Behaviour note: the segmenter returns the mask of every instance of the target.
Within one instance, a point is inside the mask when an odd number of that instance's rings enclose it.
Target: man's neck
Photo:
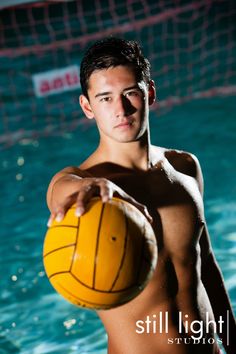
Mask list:
[[[143,141],[136,141],[128,143],[112,143],[112,146],[109,146],[109,144],[105,144],[101,142],[100,143],[96,151],[96,155],[102,157],[102,160],[108,162],[108,161],[125,167],[133,169],[146,170],[151,167],[150,146],[149,140],[145,142]]]

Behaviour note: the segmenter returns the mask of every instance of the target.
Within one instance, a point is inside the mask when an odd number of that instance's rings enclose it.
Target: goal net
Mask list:
[[[78,125],[87,123],[79,107],[78,98],[80,93],[79,66],[84,49],[93,41],[112,35],[137,40],[141,43],[144,53],[150,60],[152,67],[152,77],[155,81],[158,89],[158,101],[151,109],[161,115],[175,105],[194,99],[236,94],[235,71],[235,34],[236,12],[234,0],[206,0],[202,1],[166,0],[103,0],[59,1],[55,0],[24,4],[0,10],[0,144],[8,146],[22,139],[63,133],[75,129]]]

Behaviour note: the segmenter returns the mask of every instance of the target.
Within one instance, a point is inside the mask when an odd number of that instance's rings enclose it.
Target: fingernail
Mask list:
[[[58,222],[62,221],[64,216],[61,212],[57,214],[55,220]]]
[[[47,225],[49,228],[52,224],[52,220],[51,216],[48,220]]]
[[[75,211],[75,215],[78,217],[79,217],[83,214],[84,210],[85,209],[81,207],[77,207]]]

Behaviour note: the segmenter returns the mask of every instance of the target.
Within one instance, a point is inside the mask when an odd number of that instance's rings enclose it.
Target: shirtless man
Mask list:
[[[94,195],[100,195],[103,202],[107,202],[115,195],[125,199],[137,206],[146,216],[154,228],[158,245],[158,263],[152,279],[140,295],[128,303],[113,309],[98,312],[108,334],[108,354],[219,354],[219,342],[222,342],[227,354],[236,354],[236,348],[233,336],[236,332],[233,314],[220,272],[213,254],[205,222],[202,196],[203,192],[203,184],[201,171],[197,158],[189,153],[167,149],[151,145],[149,129],[149,107],[155,100],[155,84],[150,78],[150,64],[143,56],[137,43],[116,38],[109,38],[95,44],[86,53],[81,64],[81,81],[82,93],[79,104],[88,119],[95,119],[100,135],[100,141],[96,150],[78,167],[68,167],[57,173],[52,179],[48,188],[47,201],[51,213],[49,225],[53,219],[62,220],[67,210],[73,203],[77,204],[76,214],[79,216],[86,212],[86,204]]]

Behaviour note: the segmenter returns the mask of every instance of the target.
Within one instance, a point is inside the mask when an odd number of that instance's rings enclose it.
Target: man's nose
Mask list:
[[[136,111],[136,110],[132,105],[128,99],[123,95],[122,95],[117,98],[115,108],[115,113],[117,117],[127,116],[130,115]]]

